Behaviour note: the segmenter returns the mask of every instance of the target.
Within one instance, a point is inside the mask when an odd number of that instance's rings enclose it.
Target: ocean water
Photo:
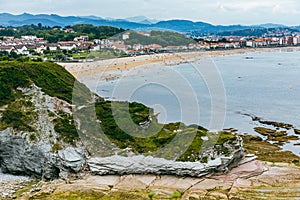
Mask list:
[[[252,128],[262,125],[256,122],[253,122],[250,116],[258,116],[265,120],[288,123],[300,129],[300,51],[295,49],[293,50],[282,49],[278,50],[255,52],[244,54],[229,55],[212,57],[201,57],[195,62],[166,67],[156,65],[137,68],[129,71],[113,72],[121,76],[119,79],[106,81],[100,79],[103,74],[97,79],[89,79],[83,78],[81,81],[88,85],[88,87],[100,95],[108,99],[140,102],[153,108],[157,112],[159,112],[159,121],[163,123],[181,121],[188,124],[198,124],[210,129],[231,128],[237,129],[242,133],[258,134]],[[292,144],[300,142],[297,141],[284,145],[285,149],[291,150],[299,155],[300,149]],[[292,130],[289,134],[293,134]]]

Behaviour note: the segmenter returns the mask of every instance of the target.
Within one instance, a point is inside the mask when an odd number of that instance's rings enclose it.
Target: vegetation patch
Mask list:
[[[145,36],[137,33],[133,31],[130,31],[130,35],[129,39],[125,41],[125,44],[133,45],[134,44],[150,45],[151,44],[158,44],[164,47],[169,46],[178,46],[192,44],[196,42],[193,39],[185,37],[185,36],[179,33],[177,33],[169,31],[151,31],[150,36]],[[115,39],[120,39],[121,37],[117,38]]]
[[[247,136],[242,136],[243,138],[243,146],[246,151],[246,153],[253,154],[257,155],[259,160],[271,162],[276,162],[293,163],[299,166],[300,166],[300,158],[291,152],[289,151],[282,151],[282,148],[281,148],[274,144],[272,144],[266,141],[260,140],[256,137],[255,136],[245,135]]]
[[[42,24],[35,25],[34,24],[30,25],[25,25],[18,27],[9,27],[4,30],[0,30],[0,36],[5,36],[9,35],[18,38],[25,35],[36,35],[37,37],[41,37],[47,40],[51,43],[55,43],[59,41],[73,41],[75,37],[78,37],[82,35],[88,35],[91,40],[96,39],[103,39],[115,35],[126,30],[122,29],[108,26],[95,26],[88,24],[79,24],[72,26],[68,26],[65,28],[73,28],[74,33],[66,32],[60,29],[62,27],[54,27],[54,28],[47,26],[42,26]]]
[[[47,200],[67,200],[65,199],[72,200],[149,200],[149,198],[146,193],[141,192],[137,192],[123,191],[125,192],[119,191],[111,192],[107,193],[102,191],[90,189],[91,190],[86,190],[78,191],[74,190],[66,192],[55,192],[50,194],[42,193],[42,194],[31,197],[30,200],[36,200],[40,199]]]
[[[60,118],[57,118],[53,121],[55,125],[54,127],[55,131],[59,134],[59,140],[63,140],[66,143],[73,145],[74,145],[77,143],[75,142],[79,140],[79,135],[76,128],[75,123],[72,116],[65,114],[63,115],[61,115]],[[53,150],[56,151],[56,150],[60,150],[58,145],[56,145]]]
[[[9,127],[11,127],[16,130],[20,131],[24,131],[33,132],[35,131],[33,124],[34,121],[36,120],[37,116],[36,112],[34,111],[34,107],[31,101],[20,94],[17,95],[21,98],[15,101],[12,101],[2,113],[2,117],[0,119],[0,130],[3,130]],[[31,135],[30,137],[31,141],[33,141],[37,138],[32,138],[35,137]]]
[[[141,104],[135,102],[131,103],[123,102],[118,102],[102,101],[95,104],[97,118],[101,122],[100,127],[110,140],[120,148],[124,149],[129,147],[133,152],[147,154],[150,152],[158,151],[170,143],[177,136],[182,139],[177,140],[177,146],[173,148],[176,149],[180,152],[180,147],[186,147],[186,150],[176,159],[179,161],[193,161],[207,162],[207,159],[203,159],[199,156],[200,152],[204,149],[203,144],[210,147],[214,147],[218,149],[220,154],[228,155],[229,151],[223,144],[226,142],[230,143],[236,139],[236,136],[230,133],[225,132],[218,134],[209,134],[208,141],[203,142],[202,138],[208,136],[208,132],[205,128],[195,125],[186,126],[184,123],[176,123],[162,124],[158,123],[153,113],[153,110]],[[165,151],[163,157],[174,158],[174,152],[169,152]],[[191,144],[187,144],[187,138],[193,138]],[[125,129],[119,123],[126,125]]]

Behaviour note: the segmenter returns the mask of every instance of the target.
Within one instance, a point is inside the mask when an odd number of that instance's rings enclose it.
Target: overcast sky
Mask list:
[[[102,17],[123,18],[141,15],[158,20],[175,19],[187,19],[195,21],[202,21],[217,24],[244,24],[246,25],[268,23],[280,23],[288,25],[300,25],[300,0],[206,0],[118,0],[0,0],[0,12],[6,12],[16,14],[21,14],[25,12],[35,14],[57,14],[65,16],[71,15],[80,16],[94,15]]]

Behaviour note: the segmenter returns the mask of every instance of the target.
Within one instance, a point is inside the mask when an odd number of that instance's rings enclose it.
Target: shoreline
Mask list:
[[[286,51],[295,49],[300,50],[300,47],[282,47],[278,48],[256,48],[236,49],[226,50],[204,51],[189,52],[177,53],[166,53],[149,55],[145,55],[132,57],[116,58],[98,61],[77,63],[66,63],[58,62],[58,64],[64,67],[68,71],[75,77],[79,79],[85,77],[93,76],[100,73],[107,72],[111,72],[118,71],[120,72],[132,69],[138,67],[155,65],[160,64],[163,66],[174,66],[180,64],[186,63],[193,62],[202,57],[212,57],[234,55],[251,53],[256,52],[269,52],[285,50]]]
[[[163,175],[159,176],[151,175],[111,175],[101,176],[83,173],[80,178],[71,177],[66,180],[58,180],[47,183],[42,181],[21,187],[21,191],[10,196],[19,199],[27,200],[32,199],[65,199],[72,197],[79,199],[128,199],[132,200],[139,199],[172,199],[176,197],[176,199],[260,199],[263,197],[268,197],[268,199],[273,199],[279,196],[285,199],[299,197],[299,180],[298,182],[300,168],[295,166],[282,163],[271,163],[254,160],[233,169],[228,174],[203,178],[181,177]]]

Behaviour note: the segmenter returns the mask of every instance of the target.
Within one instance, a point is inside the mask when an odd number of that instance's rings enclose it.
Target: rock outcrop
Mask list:
[[[217,154],[215,147],[210,151],[205,152],[208,158],[207,163],[195,162],[183,162],[168,160],[161,158],[156,158],[149,156],[138,155],[126,157],[117,155],[108,157],[98,157],[92,158],[87,161],[91,172],[98,175],[111,174],[123,175],[126,174],[141,174],[172,175],[185,176],[200,177],[213,174],[224,173],[228,172],[228,170],[239,165],[239,162],[244,158],[244,152],[242,146],[242,140],[237,136],[237,140],[229,145],[227,144],[229,149],[231,149],[230,155],[227,156],[219,154],[218,157],[214,157],[214,159],[208,159]]]
[[[57,98],[46,95],[37,86],[33,85],[29,88],[23,89],[19,88],[22,92],[24,96],[23,98],[32,103],[31,106],[36,116],[35,120],[32,124],[34,131],[20,131],[9,127],[4,130],[0,131],[0,164],[1,168],[4,173],[21,174],[38,177],[43,177],[47,179],[51,179],[65,176],[70,172],[76,173],[81,171],[85,164],[86,160],[86,152],[84,147],[78,141],[75,145],[71,145],[59,140],[59,135],[55,130],[55,126],[50,113],[55,116],[59,112],[71,114],[68,103]]]
[[[26,141],[22,136],[14,135],[11,129],[7,129],[0,132],[0,159],[1,168],[4,173],[19,174],[29,175],[30,176],[43,177],[47,179],[51,179],[60,177],[64,176],[64,173],[73,172],[79,172],[85,164],[85,154],[84,149],[72,147],[68,147],[65,149],[58,151],[58,153],[51,153],[50,149],[50,145],[42,142],[37,144],[31,144]]]

